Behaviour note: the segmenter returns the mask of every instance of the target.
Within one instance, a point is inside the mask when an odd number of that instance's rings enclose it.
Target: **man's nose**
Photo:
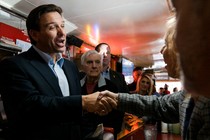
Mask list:
[[[60,27],[58,29],[58,33],[61,35],[67,34],[66,33],[65,31],[64,28]]]
[[[93,62],[92,64],[92,68],[93,66],[95,69],[96,65],[96,62]]]
[[[104,51],[103,56],[106,57],[107,55],[106,51],[105,53]]]

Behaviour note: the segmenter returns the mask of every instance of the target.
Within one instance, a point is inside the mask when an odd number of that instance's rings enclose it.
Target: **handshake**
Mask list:
[[[89,112],[93,112],[101,116],[107,115],[108,113],[112,111],[112,109],[116,109],[118,104],[118,94],[111,92],[107,90],[100,92],[96,92],[92,94],[87,95],[83,95],[82,98],[82,104],[83,110],[85,110]]]

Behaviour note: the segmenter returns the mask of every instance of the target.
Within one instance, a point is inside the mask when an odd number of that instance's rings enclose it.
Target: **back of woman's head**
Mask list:
[[[167,61],[168,65],[167,66],[167,70],[170,77],[175,78],[179,78],[180,76],[180,67],[179,62],[177,57],[177,53],[175,41],[176,29],[176,17],[174,16],[170,18],[167,23],[167,30],[165,36],[165,45],[161,52],[162,52],[164,56],[164,53],[168,53],[167,55],[171,58],[167,58],[171,61]],[[165,49],[167,49],[167,52],[162,51]]]

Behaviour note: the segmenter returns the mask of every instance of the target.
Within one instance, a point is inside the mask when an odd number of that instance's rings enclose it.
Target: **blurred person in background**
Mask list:
[[[168,87],[169,87],[168,84],[166,84],[164,85],[164,91],[163,91],[163,95],[167,95],[167,94],[170,94],[170,91],[168,90]],[[169,63],[173,63],[172,61],[169,61]],[[166,70],[170,72],[170,70]],[[166,63],[166,62],[165,62]],[[166,66],[167,67],[167,66]],[[166,68],[167,69],[167,68]]]
[[[165,88],[161,87],[159,89],[159,93],[162,97],[163,95],[164,89]]]
[[[146,73],[144,73],[141,75],[142,76],[138,78],[136,87],[135,91],[129,93],[135,94],[146,95],[155,95],[159,96],[159,93],[157,93],[155,88],[154,81],[151,77],[151,76]]]
[[[142,73],[142,67],[135,67],[133,70],[132,74],[133,78],[133,82],[129,84],[128,85],[129,91],[133,91],[136,90],[136,87],[138,79],[141,75]]]
[[[124,75],[111,69],[110,67],[111,55],[111,47],[106,43],[99,43],[95,48],[95,50],[101,54],[102,56],[103,54],[103,67],[102,72],[103,76],[113,82],[117,87],[119,92],[125,92],[125,93],[129,92],[129,90],[125,80]]]
[[[178,92],[178,88],[176,87],[173,88],[173,93],[176,92]]]

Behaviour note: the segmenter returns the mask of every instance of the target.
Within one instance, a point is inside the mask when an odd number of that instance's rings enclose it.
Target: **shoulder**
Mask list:
[[[8,57],[4,59],[1,61],[0,60],[0,64],[1,68],[8,68],[6,67],[10,68],[13,68],[18,67],[22,65],[26,65],[27,63],[26,64],[27,59],[25,57],[25,53],[22,53],[24,54],[20,54],[15,56]]]
[[[67,68],[73,68],[78,69],[75,63],[72,61],[65,58],[64,59],[64,65],[67,66],[69,67]]]
[[[106,85],[114,85],[112,81],[108,79],[104,78],[106,82]]]
[[[136,83],[133,81],[132,83],[128,84],[128,86],[136,86]]]
[[[111,70],[109,70],[111,75],[114,75],[121,78],[124,78],[124,75],[119,72],[115,71],[110,69]]]
[[[202,109],[206,108],[209,108],[210,110],[210,99],[203,96],[199,96],[196,101],[196,104],[201,108],[199,109],[204,108]]]
[[[64,63],[70,65],[77,65],[71,60],[67,60],[69,59],[64,58]]]
[[[107,90],[109,90],[113,92],[118,92],[118,88],[117,87],[112,81],[105,78]]]
[[[82,71],[79,71],[79,75],[80,79],[81,80],[85,77],[86,73]]]
[[[76,76],[79,76],[79,72],[78,68],[74,62],[70,60],[64,58],[64,66],[63,64],[64,69],[70,72],[72,72],[76,74],[78,75]]]

